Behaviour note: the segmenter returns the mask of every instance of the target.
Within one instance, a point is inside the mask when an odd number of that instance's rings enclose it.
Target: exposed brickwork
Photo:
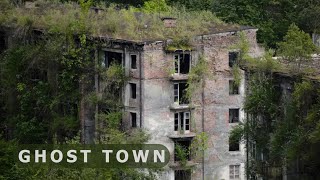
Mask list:
[[[208,68],[210,73],[205,78],[205,85],[203,91],[204,99],[202,99],[202,90],[201,86],[193,93],[192,106],[179,106],[174,101],[174,83],[187,82],[188,75],[172,75],[174,72],[174,52],[169,52],[165,51],[165,42],[161,41],[145,43],[141,51],[127,51],[124,48],[126,73],[131,77],[129,83],[137,83],[137,98],[133,100],[129,98],[130,93],[128,84],[124,92],[124,98],[125,110],[124,121],[126,128],[130,128],[130,112],[137,112],[137,120],[151,135],[150,143],[157,143],[165,145],[171,153],[171,163],[162,174],[161,179],[174,179],[174,168],[178,168],[176,163],[173,162],[174,156],[174,141],[178,137],[182,138],[191,137],[195,134],[203,130],[209,134],[208,149],[205,153],[204,164],[204,171],[205,179],[229,179],[229,165],[240,164],[244,164],[244,150],[242,144],[239,152],[229,152],[229,132],[235,124],[229,124],[229,108],[240,108],[240,118],[243,119],[244,114],[241,110],[243,104],[245,84],[244,78],[242,78],[239,95],[229,95],[229,80],[233,79],[232,70],[229,66],[229,51],[237,50],[234,45],[239,41],[239,32],[227,32],[223,33],[199,36],[194,39],[194,49],[191,53],[191,64],[195,65],[202,54],[208,63]],[[191,130],[189,134],[181,135],[176,131],[174,131],[174,114],[183,111],[191,111]],[[247,35],[250,46],[250,54],[253,56],[258,56],[262,53],[256,42],[256,29],[249,29],[243,31]],[[202,179],[202,158],[192,159],[192,163],[197,163],[192,172],[192,179]],[[130,69],[130,54],[137,54],[137,69],[134,70]],[[244,178],[243,169],[242,170],[242,178]]]
[[[228,169],[230,164],[239,164],[244,162],[244,150],[237,152],[229,152],[228,140],[229,132],[232,126],[229,122],[229,108],[242,108],[244,93],[244,81],[242,81],[240,89],[240,95],[229,95],[229,80],[233,78],[231,69],[229,66],[229,51],[234,50],[234,45],[238,42],[239,38],[237,31],[217,34],[200,36],[195,39],[195,43],[196,51],[192,51],[192,64],[195,64],[198,59],[200,54],[203,54],[208,63],[210,74],[205,80],[204,97],[204,102],[202,102],[201,93],[201,85],[195,94],[192,103],[195,108],[191,111],[192,121],[192,132],[202,132],[202,118],[204,121],[204,129],[210,136],[208,143],[209,147],[205,154],[205,179],[222,178],[228,179]],[[145,126],[152,135],[151,143],[166,143],[173,156],[174,147],[173,142],[168,136],[174,133],[174,113],[178,110],[173,110],[169,108],[173,103],[173,83],[181,81],[174,81],[170,75],[174,69],[174,64],[173,53],[169,53],[164,51],[163,43],[158,42],[145,46],[143,54],[143,108],[143,116]],[[256,41],[255,29],[243,31],[247,34],[250,46],[250,53],[258,57],[261,53]],[[193,179],[202,179],[202,163],[201,158],[196,160],[199,164],[193,171],[192,175]],[[174,179],[174,173],[169,171],[163,178],[166,179]],[[204,108],[204,117],[202,117],[202,108]],[[240,116],[243,117],[243,112],[240,112]]]
[[[176,21],[178,21],[174,18],[163,18],[162,20],[164,24],[165,27],[170,28],[176,27]]]

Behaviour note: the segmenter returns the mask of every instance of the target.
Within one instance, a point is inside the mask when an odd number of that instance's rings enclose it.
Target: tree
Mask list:
[[[143,9],[144,12],[150,13],[159,12],[163,12],[168,11],[170,7],[167,5],[165,0],[152,0],[144,2]]]
[[[211,10],[212,4],[213,1],[211,0],[179,0],[167,0],[168,4],[172,5],[173,6],[179,6],[184,5],[185,7],[186,8],[193,11],[206,10]]]
[[[297,71],[300,72],[301,64],[306,61],[311,60],[311,54],[315,52],[317,47],[313,44],[311,39],[309,35],[301,30],[294,24],[292,24],[289,28],[289,29],[285,37],[284,36],[284,41],[279,43],[279,49],[278,51],[279,55],[283,56],[285,59],[294,64]]]

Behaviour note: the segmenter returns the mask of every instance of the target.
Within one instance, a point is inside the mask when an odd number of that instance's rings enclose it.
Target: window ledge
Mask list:
[[[194,109],[194,107],[191,107],[190,104],[174,104],[176,103],[170,105],[170,107],[171,110],[187,110]]]
[[[187,168],[187,169],[197,165],[200,163],[197,163],[191,160],[192,161],[187,161],[186,165],[184,166],[180,166],[182,165],[178,162],[180,161],[175,162],[171,162],[169,163],[169,167],[175,170],[182,170]]]
[[[185,53],[189,53],[194,49],[191,47],[180,48],[174,47],[166,47],[165,50],[167,53],[181,53],[179,54]]]
[[[239,149],[239,151],[229,151],[230,155],[235,156],[242,155],[242,153]]]
[[[196,136],[196,133],[190,132],[189,133],[173,134],[169,135],[168,137],[172,139],[179,139],[182,138],[180,139],[187,138],[192,138]]]
[[[170,78],[172,81],[179,81],[188,80],[188,76],[190,75],[186,74],[180,74],[174,73],[176,74],[172,74]]]

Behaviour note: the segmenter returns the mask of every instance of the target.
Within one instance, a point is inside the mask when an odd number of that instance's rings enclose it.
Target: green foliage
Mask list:
[[[93,61],[95,46],[89,38],[94,28],[91,24],[98,21],[91,21],[93,16],[90,12],[91,1],[81,1],[79,6],[72,3],[61,4],[56,2],[38,1],[35,9],[27,9],[20,7],[15,7],[8,3],[8,9],[0,12],[1,26],[8,26],[14,29],[14,35],[9,48],[0,57],[0,79],[1,85],[0,89],[1,109],[2,114],[0,127],[7,127],[12,136],[7,138],[15,139],[20,143],[71,143],[76,144],[80,143],[79,133],[80,125],[79,111],[82,111],[80,103],[86,104],[89,109],[96,105],[103,110],[97,114],[101,127],[97,129],[101,136],[99,143],[123,143],[140,144],[148,141],[149,136],[144,130],[138,129],[126,132],[122,130],[121,124],[122,114],[122,101],[119,97],[117,101],[94,93],[92,77],[99,75],[106,85],[106,89],[113,93],[107,94],[116,98],[115,94],[119,94],[127,79],[124,74],[124,70],[121,65],[113,64],[107,69],[100,69]],[[12,153],[12,149],[4,150],[13,146],[6,142],[0,142],[3,148],[4,158],[0,160],[6,170],[0,172],[0,178],[11,179],[115,179],[131,178],[136,179],[155,179],[154,169],[143,172],[132,169],[113,169],[109,170],[101,169],[54,169],[44,166],[40,169],[18,168],[13,162],[9,162],[8,154]],[[138,21],[132,10],[124,10],[120,12],[123,22]],[[116,17],[119,13],[111,7],[110,12]],[[44,31],[34,32],[33,28],[45,29]],[[130,26],[133,30],[137,26]],[[118,18],[116,23],[121,22]],[[117,23],[113,25],[120,27]]]
[[[257,73],[253,75],[250,79],[249,86],[250,88],[249,93],[246,97],[244,106],[244,110],[249,113],[255,115],[255,116],[260,114],[264,115],[268,115],[271,120],[275,118],[277,114],[277,110],[278,108],[276,103],[275,105],[275,103],[278,98],[279,92],[276,91],[273,85],[273,83],[272,79],[269,74],[258,72]]]
[[[236,48],[240,50],[240,55],[239,60],[242,61],[249,60],[251,58],[248,54],[249,49],[250,47],[247,35],[243,32],[240,32],[239,35],[239,40],[237,44],[236,43],[235,48]]]
[[[199,87],[202,87],[206,77],[207,77],[209,73],[208,64],[207,60],[201,55],[199,58],[199,59],[195,66],[192,67],[188,75],[188,80],[187,82],[188,86],[186,94],[186,96],[190,101],[195,92],[199,90]]]
[[[293,93],[292,92],[293,101],[297,107],[298,108],[300,108],[304,106],[307,106],[309,102],[305,102],[309,100],[311,100],[306,97],[311,94],[313,90],[313,86],[310,82],[306,81],[303,81],[303,82],[295,84],[295,89]]]
[[[98,102],[101,107],[108,107],[108,109],[116,110],[116,111],[120,110],[119,108],[123,107],[122,95],[121,92],[124,87],[124,86],[129,79],[125,74],[125,70],[123,66],[119,64],[114,63],[109,66],[107,70],[103,68],[99,69],[101,80],[103,80],[103,83],[101,83],[101,92],[104,92],[98,96]]]
[[[235,85],[239,86],[241,81],[242,74],[241,72],[240,65],[244,65],[245,64],[249,61],[252,61],[253,57],[252,59],[248,54],[249,48],[249,43],[246,35],[244,32],[240,32],[239,34],[239,38],[238,42],[230,47],[230,49],[236,49],[239,54],[238,58],[232,67],[232,74],[234,79]]]
[[[178,144],[176,144],[175,147],[175,153],[176,151],[175,155],[179,160],[180,165],[183,167],[185,167],[187,164],[188,159],[187,158],[189,153],[189,149],[187,149],[182,146]]]
[[[14,164],[14,158],[13,154],[16,143],[14,142],[7,142],[2,139],[2,137],[0,137],[0,168],[2,169],[0,173],[0,179],[12,180],[16,180],[16,179],[20,180],[25,179],[28,177],[28,172],[24,169],[22,169],[18,167]]]
[[[240,32],[239,34],[239,38],[238,42],[230,47],[229,48],[229,49],[234,50],[234,49],[238,50],[239,54],[239,56],[232,68],[232,72],[234,79],[235,83],[238,85],[240,84],[242,75],[241,70],[241,68],[245,68],[249,71],[254,70],[252,71],[258,70],[259,72],[261,71],[266,73],[270,73],[279,70],[281,70],[281,64],[273,58],[274,51],[270,49],[271,50],[266,51],[262,57],[258,57],[254,58],[249,55],[249,49],[250,47],[248,39],[245,33],[244,32]]]
[[[232,143],[238,143],[240,139],[244,139],[242,138],[246,136],[245,131],[244,125],[238,125],[234,127],[233,127],[231,132],[230,133],[229,138],[229,142]]]
[[[196,161],[200,158],[203,157],[203,152],[208,149],[208,141],[209,137],[207,133],[205,132],[200,132],[202,133],[198,133],[193,139],[189,148],[187,148],[181,145],[177,144],[175,144],[175,156],[179,159],[179,163],[182,168],[187,168],[187,164],[189,160],[188,157],[192,156],[192,160]]]
[[[8,17],[8,12],[10,12],[10,11],[13,7],[9,0],[1,0],[0,3],[0,12],[2,12],[3,16],[0,16],[0,24],[2,24],[2,23],[7,21]]]
[[[270,49],[271,50],[266,51],[262,57],[257,58],[253,58],[246,60],[244,66],[250,70],[257,70],[268,73],[279,72],[287,72],[286,69],[286,67],[281,64],[277,59],[273,58],[274,51]]]
[[[232,68],[232,73],[235,85],[238,86],[240,85],[241,81],[242,74],[241,71],[240,67],[236,64],[234,64]]]
[[[300,25],[307,32],[313,32],[319,29],[319,24],[317,21],[319,14],[317,10],[320,6],[319,2],[311,0],[306,1],[302,0],[276,0],[272,1],[266,0],[258,1],[240,0],[223,1],[225,0],[216,0],[212,2],[212,9],[217,15],[219,17],[228,22],[238,23],[240,24],[253,26],[259,28],[258,35],[258,41],[267,45],[272,48],[276,48],[276,44],[281,41],[288,29],[291,23],[295,23]]]
[[[165,1],[149,1],[145,2],[145,6],[141,9],[133,8],[117,10],[114,6],[107,7],[101,6],[101,11],[97,14],[88,9],[91,1],[83,1],[80,7],[72,3],[62,3],[43,1],[42,3],[38,3],[38,7],[34,9],[17,8],[8,9],[9,16],[4,12],[0,12],[1,26],[17,27],[28,30],[31,26],[38,29],[44,29],[51,33],[70,33],[91,35],[95,36],[112,37],[116,39],[127,39],[139,41],[144,40],[153,40],[166,39],[176,37],[191,37],[195,35],[206,33],[214,26],[224,25],[215,15],[207,11],[189,12],[170,7],[171,11],[165,10],[169,8],[165,3]],[[153,12],[154,8],[157,11],[164,11],[161,16],[179,17],[176,28],[165,28],[159,14]],[[151,11],[148,14],[140,13],[145,11]],[[157,5],[161,2],[162,6]]]
[[[316,169],[320,167],[320,161],[316,154],[320,152],[319,147],[319,125],[318,121],[319,115],[319,99],[317,87],[312,83],[308,81],[304,81],[295,83],[294,90],[291,95],[281,93],[275,88],[279,82],[275,80],[271,72],[263,69],[255,69],[255,73],[250,74],[249,88],[245,101],[244,111],[248,114],[245,123],[237,126],[231,131],[230,137],[230,141],[237,140],[240,138],[247,140],[248,149],[254,148],[249,160],[249,176],[255,176],[257,173],[264,177],[272,177],[262,168],[265,163],[269,164],[268,170],[271,170],[280,166],[285,165],[291,168],[291,164],[295,164],[299,160],[299,165],[302,169],[300,171],[312,174],[317,173]],[[260,153],[263,153],[266,158],[262,159],[258,158]],[[307,170],[302,168],[308,167]]]
[[[104,123],[106,123],[108,128],[112,129],[116,129],[119,128],[121,119],[122,117],[122,113],[120,112],[109,112],[111,113],[103,114],[99,114],[101,120],[106,122]]]
[[[311,60],[311,54],[315,52],[316,48],[316,47],[312,42],[310,36],[306,33],[300,30],[296,25],[292,24],[289,28],[289,29],[285,37],[284,36],[284,41],[279,43],[279,54],[285,58],[287,60],[295,65],[295,69],[299,72],[302,63],[308,60]]]
[[[165,0],[148,0],[150,1],[145,1],[143,6],[142,11],[147,13],[162,12],[168,12],[170,9],[171,8],[167,5]]]
[[[206,132],[200,132],[202,133],[197,133],[197,134],[193,139],[189,149],[189,153],[190,152],[193,159],[197,159],[203,157],[203,152],[207,150],[209,146],[208,144],[209,136]]]
[[[238,23],[238,24],[254,26],[260,29],[258,33],[259,41],[265,43],[269,45],[274,45],[274,41],[278,38],[274,32],[274,24],[275,24],[271,15],[269,17],[269,7],[272,6],[270,1],[265,0],[261,1],[235,0],[228,1],[220,0],[213,1],[212,9],[219,17],[228,22]]]
[[[187,38],[181,39],[177,39],[177,38],[173,40],[174,41],[170,43],[166,46],[166,50],[168,51],[172,51],[173,52],[177,50],[190,51],[192,50],[192,46],[190,41],[191,40]]]
[[[79,3],[81,8],[83,12],[88,12],[90,7],[91,7],[93,3],[92,0],[79,0]]]
[[[277,60],[273,59],[273,57],[274,51],[270,49],[270,50],[267,51],[262,58],[258,61],[257,62],[257,67],[263,71],[268,72],[273,72],[279,70],[280,70],[281,66],[281,65]]]
[[[125,75],[125,71],[124,67],[120,64],[118,64],[114,63],[110,65],[106,71],[102,72],[103,77],[102,78],[107,81],[110,82],[115,83],[119,86],[123,84],[128,78]]]
[[[213,0],[187,0],[189,1],[181,0],[167,0],[168,4],[172,5],[173,6],[181,7],[181,5],[186,6],[184,7],[192,11],[207,10],[211,10]]]
[[[247,172],[249,177],[258,174],[265,176],[263,169],[260,168],[266,163],[273,163],[267,159],[256,159],[255,153],[262,153],[266,154],[270,149],[269,145],[271,141],[270,135],[273,131],[274,124],[279,118],[281,113],[279,108],[280,104],[279,102],[280,93],[276,90],[274,86],[274,82],[272,76],[269,71],[264,71],[264,69],[255,69],[254,72],[249,74],[248,90],[245,99],[244,110],[247,114],[246,119],[242,125],[242,123],[234,127],[233,128],[230,134],[229,139],[230,142],[239,142],[241,139],[245,141],[247,145],[247,149],[249,149],[250,157]],[[255,152],[250,152],[254,146]]]
[[[308,6],[303,8],[303,10],[299,12],[299,21],[296,23],[303,29],[308,32],[310,32],[319,33],[320,29],[320,24],[318,20],[319,20],[320,16],[320,7],[318,1],[317,4],[314,2],[312,4],[311,2],[308,8]]]

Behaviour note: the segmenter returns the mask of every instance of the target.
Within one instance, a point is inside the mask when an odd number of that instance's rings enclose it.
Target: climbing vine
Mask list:
[[[209,75],[208,63],[206,59],[201,55],[196,63],[196,65],[192,67],[188,75],[188,82],[187,80],[188,87],[186,93],[186,98],[188,98],[190,102],[192,98],[195,94],[196,93],[200,91],[203,87],[205,83],[205,80]]]

